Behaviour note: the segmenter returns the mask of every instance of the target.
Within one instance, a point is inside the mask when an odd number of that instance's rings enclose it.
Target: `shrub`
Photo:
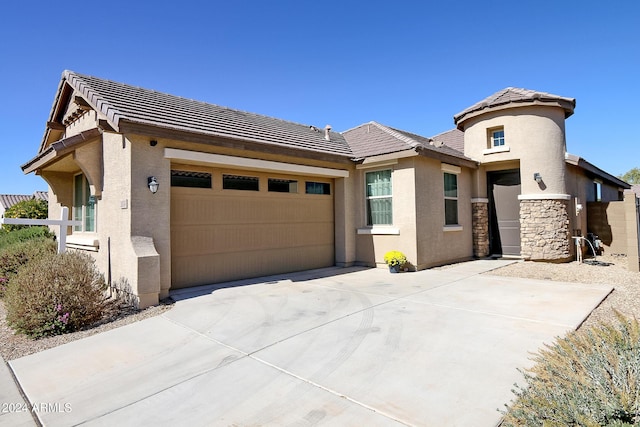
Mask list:
[[[40,238],[51,238],[55,235],[46,227],[40,226],[33,226],[9,232],[0,233],[0,254],[5,249],[17,243]]]
[[[41,337],[74,331],[98,321],[102,317],[105,285],[104,279],[95,266],[92,257],[78,252],[68,252],[63,254],[47,254],[32,261],[20,269],[7,288],[5,299],[7,314],[7,323],[17,331],[33,337]]]
[[[20,268],[29,262],[39,258],[47,254],[52,254],[56,252],[56,243],[50,238],[40,237],[29,240],[21,241],[17,241],[12,244],[0,249],[0,298],[6,292],[6,288],[10,283],[12,279],[18,272]],[[26,229],[9,233],[12,234],[28,230]]]
[[[592,426],[640,426],[640,327],[637,319],[629,320],[618,314],[618,325],[603,324],[583,331],[574,332],[541,350],[534,358],[536,365],[523,373],[528,386],[514,389],[517,399],[505,414],[503,426],[565,426],[569,425]]]
[[[4,218],[19,218],[42,219],[46,219],[48,216],[48,202],[43,200],[35,199],[20,201],[7,209],[4,213]],[[15,225],[3,224],[2,226],[4,230],[11,231],[21,229],[30,226],[20,225]]]

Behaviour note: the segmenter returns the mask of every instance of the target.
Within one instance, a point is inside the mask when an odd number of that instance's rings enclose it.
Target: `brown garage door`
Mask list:
[[[334,247],[334,228],[333,185],[332,181],[306,177],[276,177],[262,173],[211,170],[211,188],[195,188],[191,186],[176,186],[188,183],[189,179],[176,178],[171,193],[172,288],[180,288],[246,278],[331,266],[335,264]]]

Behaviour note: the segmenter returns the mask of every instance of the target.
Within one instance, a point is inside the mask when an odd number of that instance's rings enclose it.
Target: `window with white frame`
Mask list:
[[[74,226],[74,231],[83,232],[96,232],[95,218],[96,214],[95,198],[91,194],[89,184],[86,178],[83,174],[78,174],[74,176],[74,188],[73,219],[82,222],[82,225]]]
[[[601,202],[602,200],[602,181],[598,180],[594,180],[593,185],[594,197],[596,202]]]
[[[367,225],[371,226],[380,225],[392,225],[392,190],[391,169],[378,171],[366,172],[365,176],[366,184],[366,205]]]
[[[453,173],[444,172],[444,194],[445,216],[445,225],[458,225],[458,200],[457,179],[457,175]]]
[[[490,147],[500,147],[505,145],[505,143],[504,128],[496,128],[498,129],[494,129],[490,130],[490,136],[491,142]]]

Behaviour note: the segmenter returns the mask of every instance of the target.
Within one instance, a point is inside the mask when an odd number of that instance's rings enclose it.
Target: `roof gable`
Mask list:
[[[473,160],[467,158],[460,152],[436,140],[386,126],[373,121],[362,125],[344,132],[343,135],[350,146],[356,158],[361,159],[374,156],[399,152],[413,149],[427,155],[431,154],[434,156],[447,156],[470,162]]]
[[[454,116],[454,121],[459,128],[461,122],[471,114],[487,109],[512,105],[517,106],[534,103],[551,104],[556,104],[565,109],[565,118],[572,116],[576,103],[575,99],[560,96],[544,92],[520,88],[508,87],[493,94],[471,106]]]
[[[180,97],[112,81],[75,73],[71,71],[64,71],[62,78],[50,117],[50,122],[60,122],[62,112],[66,107],[72,94],[78,94],[115,131],[122,132],[128,124],[136,124],[215,137],[227,138],[330,154],[346,157],[352,157],[352,152],[341,134],[336,132],[329,132],[329,140],[325,139],[325,131],[312,126],[305,125]],[[46,132],[40,151],[45,148],[49,138]]]

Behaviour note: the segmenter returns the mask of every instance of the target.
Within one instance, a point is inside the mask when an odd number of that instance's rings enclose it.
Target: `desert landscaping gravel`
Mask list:
[[[562,282],[582,283],[588,285],[609,285],[614,287],[614,291],[598,306],[583,324],[582,328],[600,322],[616,322],[615,310],[629,316],[640,318],[640,273],[628,271],[626,256],[598,256],[595,264],[591,258],[583,263],[574,262],[559,264],[532,262],[519,262],[485,273],[491,275],[528,278],[555,281],[559,282],[557,286],[562,286]],[[69,342],[161,314],[172,307],[168,302],[141,311],[112,306],[102,323],[92,328],[68,334],[34,340],[15,333],[6,323],[5,318],[6,313],[4,305],[0,300],[0,354],[5,361],[12,360]]]

